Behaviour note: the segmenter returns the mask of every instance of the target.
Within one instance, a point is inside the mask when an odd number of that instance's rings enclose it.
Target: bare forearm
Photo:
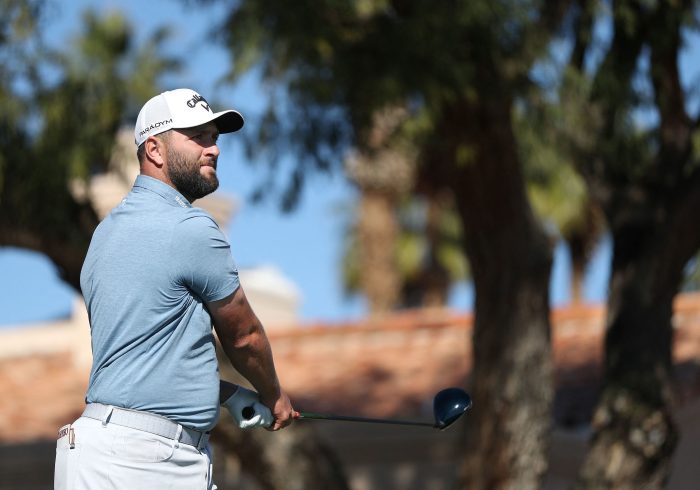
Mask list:
[[[235,369],[250,382],[260,395],[262,400],[272,402],[280,396],[280,386],[275,368],[271,348],[261,324],[250,326],[247,333],[233,340],[222,339],[222,344],[224,351]]]
[[[251,383],[257,392],[260,400],[270,411],[274,420],[269,430],[277,430],[290,424],[296,414],[287,395],[281,388],[275,369],[271,348],[262,325],[250,306],[241,287],[230,296],[208,304],[215,328],[224,351],[235,369]],[[236,392],[237,388],[222,384],[221,398],[223,402]]]

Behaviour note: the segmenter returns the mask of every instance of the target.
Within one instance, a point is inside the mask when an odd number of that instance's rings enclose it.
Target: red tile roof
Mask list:
[[[307,410],[370,416],[424,416],[430,413],[430,404],[435,393],[446,386],[466,386],[471,366],[470,347],[472,316],[444,310],[417,310],[388,315],[381,319],[334,325],[309,325],[287,330],[269,332],[279,375],[297,407]],[[0,442],[25,441],[53,437],[57,428],[73,419],[81,410],[88,372],[85,365],[74,362],[69,353],[0,359]],[[554,410],[555,419],[563,425],[574,425],[587,421],[595,401],[602,355],[602,338],[605,310],[602,306],[580,305],[555,310],[552,314],[557,391]],[[678,375],[680,399],[685,400],[700,397],[700,294],[685,294],[676,301],[674,317],[675,335],[674,352]]]
[[[68,352],[59,354],[5,359],[0,360],[0,392],[4,394],[0,398],[0,440],[4,443],[40,439],[49,439],[54,437],[59,427],[71,421],[82,409],[88,372],[77,369]]]

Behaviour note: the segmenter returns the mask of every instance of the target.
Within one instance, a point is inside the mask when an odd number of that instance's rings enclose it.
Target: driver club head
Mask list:
[[[441,390],[435,397],[433,403],[433,407],[435,422],[435,428],[442,430],[446,429],[466,412],[472,405],[472,398],[462,389],[453,387]]]

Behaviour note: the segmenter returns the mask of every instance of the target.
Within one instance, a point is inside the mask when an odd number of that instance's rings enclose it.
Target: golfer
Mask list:
[[[208,435],[218,420],[220,403],[226,407],[241,428],[261,426],[274,431],[289,425],[297,415],[278,381],[268,340],[241,287],[228,241],[209,214],[191,203],[217,189],[218,135],[242,129],[243,117],[235,111],[214,112],[204,97],[191,89],[179,89],[159,94],[143,105],[135,125],[135,140],[141,170],[131,191],[95,230],[81,273],[81,286],[90,319],[93,359],[86,399],[87,405],[81,417],[59,431],[55,472],[55,489],[129,489],[214,489]],[[256,392],[219,380],[212,324],[232,365],[252,384]]]

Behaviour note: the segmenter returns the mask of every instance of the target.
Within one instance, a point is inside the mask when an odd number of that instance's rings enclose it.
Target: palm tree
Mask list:
[[[360,192],[360,200],[357,211],[355,235],[359,273],[357,279],[360,288],[368,300],[370,314],[380,314],[393,310],[399,302],[401,291],[401,280],[396,254],[399,236],[398,207],[401,200],[413,186],[414,174],[414,164],[404,151],[389,144],[407,113],[403,108],[392,108],[375,114],[372,127],[364,139],[363,149],[356,152],[346,161],[346,172],[351,181],[355,183]]]
[[[576,303],[583,301],[583,283],[586,266],[605,229],[605,221],[600,208],[590,197],[584,180],[576,170],[572,160],[556,134],[555,123],[562,108],[557,104],[549,102],[540,94],[534,94],[519,107],[515,114],[515,125],[520,152],[522,156],[530,199],[537,214],[545,223],[552,241],[562,239],[568,246],[572,265],[571,286],[571,302]]]

